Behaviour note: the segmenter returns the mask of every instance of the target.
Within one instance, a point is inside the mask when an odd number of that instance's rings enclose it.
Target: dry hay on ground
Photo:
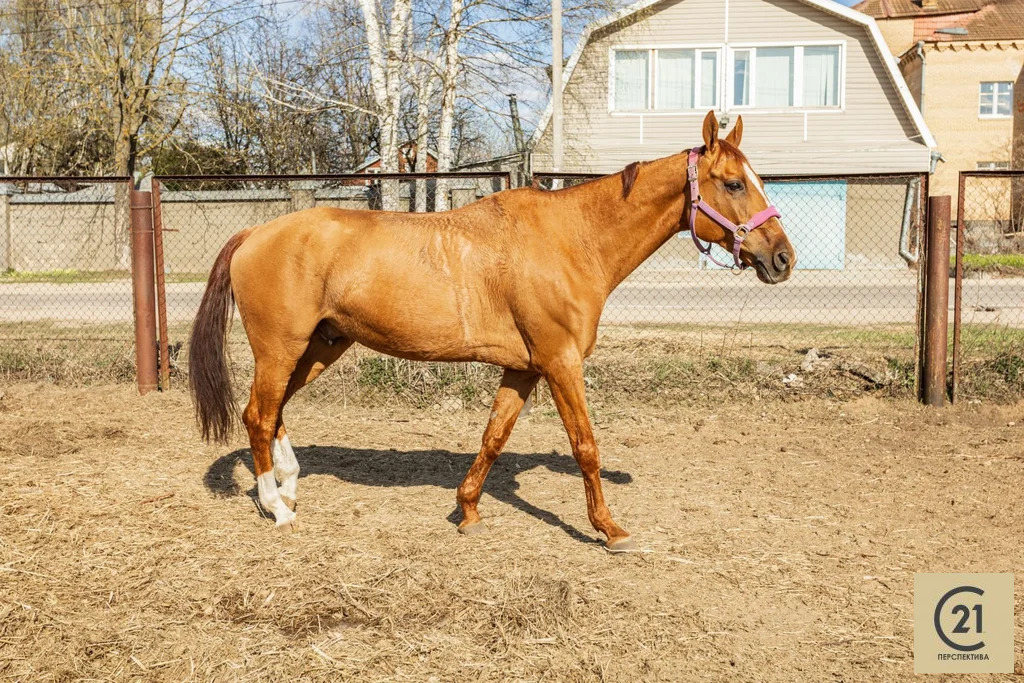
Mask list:
[[[605,468],[606,493],[618,520],[635,534],[644,553],[614,557],[603,552],[587,522],[580,478],[551,405],[541,405],[521,423],[487,483],[481,506],[491,533],[466,539],[453,531],[454,489],[475,453],[487,411],[346,408],[340,401],[296,399],[287,416],[303,469],[299,493],[300,534],[280,538],[254,505],[249,459],[240,439],[227,448],[199,444],[186,397],[180,392],[139,398],[127,386],[73,389],[24,384],[8,387],[0,405],[0,519],[0,680],[354,680],[903,680],[912,675],[912,575],[927,571],[1013,571],[1022,565],[1022,405],[929,411],[908,402],[865,399],[843,404],[814,399],[671,408],[609,403],[594,412]],[[1017,584],[1017,662],[1024,662],[1024,591]]]

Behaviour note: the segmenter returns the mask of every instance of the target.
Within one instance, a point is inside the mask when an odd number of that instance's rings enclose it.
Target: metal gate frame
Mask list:
[[[952,353],[952,371],[950,391],[952,403],[958,401],[958,390],[961,372],[962,350],[961,340],[962,320],[963,253],[965,237],[965,216],[966,200],[965,196],[966,182],[968,178],[1004,178],[1009,179],[1020,178],[1024,179],[1024,169],[1000,169],[992,170],[960,171],[958,177],[958,186],[955,233],[956,234],[955,255],[954,311]]]

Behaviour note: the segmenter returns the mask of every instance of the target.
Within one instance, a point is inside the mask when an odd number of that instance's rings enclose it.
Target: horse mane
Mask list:
[[[640,162],[632,162],[624,168],[621,172],[623,187],[623,199],[628,197],[632,189],[639,172]]]
[[[615,175],[620,175],[622,179],[623,189],[622,195],[623,199],[628,197],[633,187],[639,172],[640,162],[635,161],[626,166],[623,170],[616,174],[603,175],[589,178],[569,187],[561,188],[564,190],[580,187]]]

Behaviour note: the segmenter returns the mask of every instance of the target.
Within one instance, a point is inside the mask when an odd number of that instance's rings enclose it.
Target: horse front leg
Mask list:
[[[573,454],[583,474],[589,519],[594,528],[607,536],[606,548],[613,552],[627,552],[637,550],[637,546],[629,534],[615,523],[603,495],[600,474],[600,459],[589,418],[585,399],[582,360],[577,353],[566,353],[545,367],[544,376],[548,383],[561,418],[569,438]]]
[[[477,510],[483,484],[490,469],[509,437],[522,407],[539,379],[539,373],[506,369],[494,401],[479,453],[457,491],[457,499],[464,517],[458,526],[460,533],[471,534],[484,531],[485,527]]]

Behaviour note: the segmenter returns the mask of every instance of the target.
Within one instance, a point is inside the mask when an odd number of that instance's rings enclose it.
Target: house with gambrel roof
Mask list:
[[[700,141],[702,119],[710,108],[731,125],[741,113],[744,119],[743,149],[761,174],[804,174],[821,176],[872,173],[928,173],[933,162],[936,143],[873,19],[830,0],[644,0],[589,26],[563,71],[564,160],[560,171],[609,173],[633,161],[666,157]],[[812,206],[813,210],[791,211],[786,228],[796,235],[801,268],[844,268],[854,266],[907,268],[898,255],[904,202],[911,192],[893,188],[894,219],[853,222],[851,218],[866,201],[865,189],[841,182],[822,182],[784,188],[789,196],[772,195],[776,202]],[[552,171],[550,104],[532,138],[531,171]]]

